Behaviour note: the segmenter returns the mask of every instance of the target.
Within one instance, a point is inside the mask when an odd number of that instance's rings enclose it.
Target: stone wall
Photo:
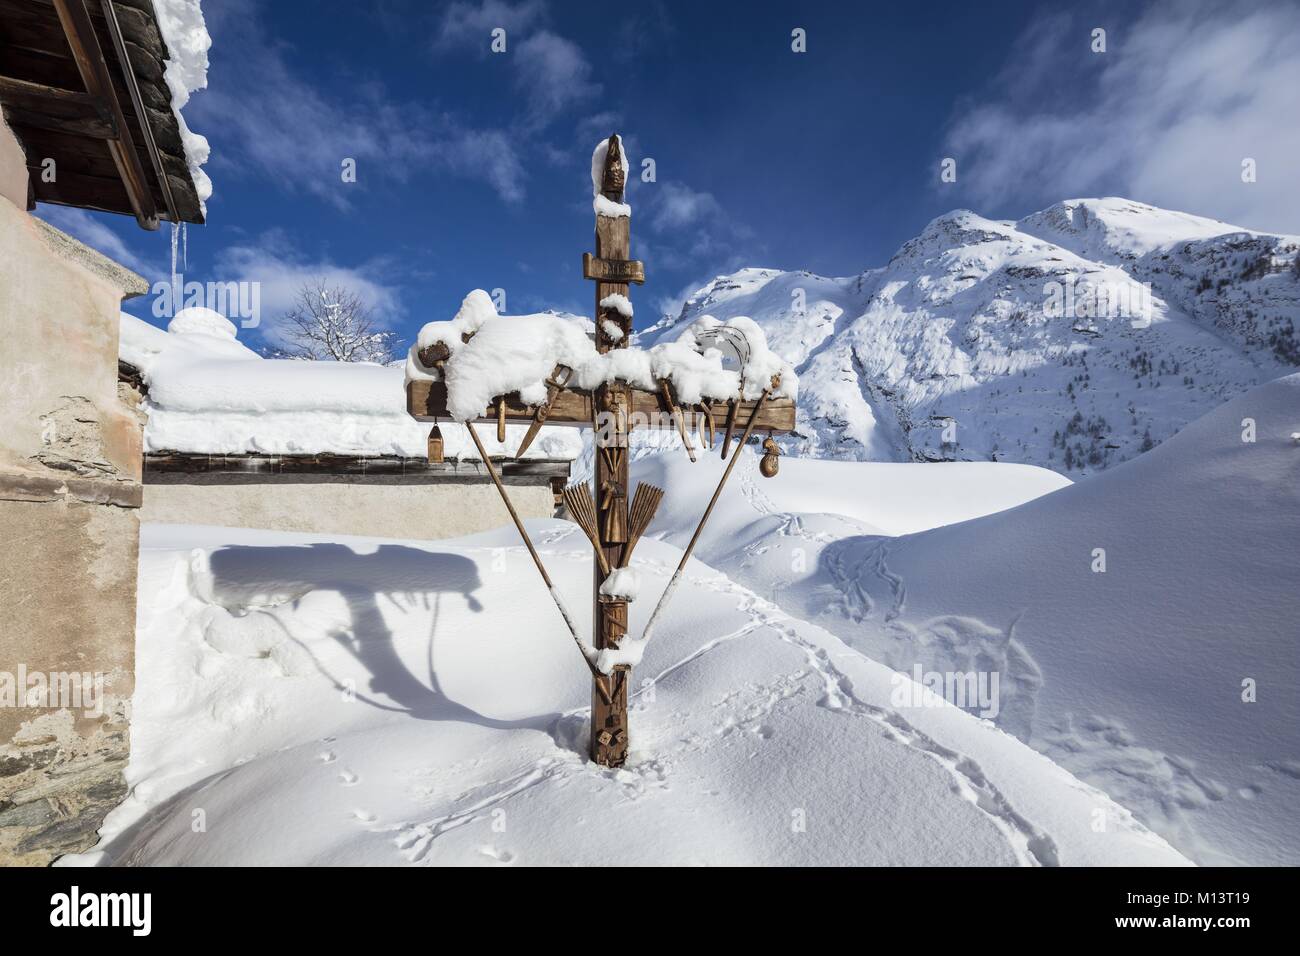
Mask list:
[[[145,486],[141,521],[202,524],[232,527],[414,539],[446,538],[474,533],[509,524],[510,518],[496,491],[486,478],[432,481],[394,476],[358,478],[339,476],[260,476],[256,477],[171,475],[151,476]],[[547,480],[508,481],[506,486],[517,512],[524,518],[551,517],[555,514],[554,495]]]
[[[26,213],[25,169],[18,144],[0,122],[0,411],[5,425],[0,431],[0,864],[46,864],[59,855],[91,846],[104,816],[127,793],[123,773],[129,750],[129,701],[133,688],[135,593],[141,475],[141,421],[137,412],[119,397],[117,385],[118,314],[122,297],[146,291],[145,281]]]

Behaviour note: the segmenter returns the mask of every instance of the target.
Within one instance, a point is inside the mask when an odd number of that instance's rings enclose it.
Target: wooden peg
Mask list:
[[[503,394],[498,400],[497,421],[497,427],[496,431],[498,443],[504,443],[506,439],[506,409],[505,398]]]
[[[739,400],[730,400],[728,406],[728,412],[725,433],[722,445],[721,454],[721,459],[724,460],[727,458],[735,429],[739,404]]]
[[[661,379],[660,384],[662,396],[677,425],[680,436],[691,462],[696,462],[696,456],[688,435],[683,414],[679,406],[673,400],[669,383],[667,379]]]
[[[711,402],[707,401],[700,403],[699,407],[704,417],[705,429],[701,429],[701,435],[706,437],[706,448],[711,451],[716,443],[716,427]]]

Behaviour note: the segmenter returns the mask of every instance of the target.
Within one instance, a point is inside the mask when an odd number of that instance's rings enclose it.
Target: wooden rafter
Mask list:
[[[173,223],[180,222],[174,198],[150,124],[146,121],[148,116],[125,43],[112,0],[101,0],[101,6],[108,30],[114,44],[124,82],[127,87],[136,116],[140,118],[140,125],[148,154],[163,195],[169,218]]]
[[[0,75],[0,102],[4,102],[7,115],[11,123],[68,133],[103,140],[114,139],[118,134],[118,130],[110,113],[102,102],[83,92],[66,90]]]
[[[145,229],[158,229],[159,220],[156,206],[107,67],[104,55],[83,0],[53,0],[60,23],[87,92],[92,98],[105,104],[112,121],[118,130],[118,137],[106,141],[138,223]]]
[[[106,102],[89,92],[64,30],[55,0],[0,0],[0,107],[26,155],[29,184],[28,209],[44,201],[135,216],[136,209],[109,144],[121,131]],[[165,75],[170,53],[149,0],[81,0],[104,57],[105,68],[125,120],[155,210],[175,222],[203,223],[205,217]]]

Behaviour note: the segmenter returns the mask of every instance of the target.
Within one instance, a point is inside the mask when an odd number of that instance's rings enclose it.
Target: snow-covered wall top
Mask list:
[[[125,313],[121,315],[120,359],[140,370],[148,389],[144,451],[201,454],[320,454],[425,457],[429,427],[413,420],[406,411],[402,369],[369,364],[265,359],[237,341],[235,326],[213,310],[192,307],[175,315],[165,332]],[[576,428],[546,427],[528,450],[525,458],[571,460],[581,452],[582,440]],[[461,425],[441,425],[447,458],[474,459],[479,457]],[[486,429],[482,437],[489,454],[513,455],[525,426],[510,426],[503,446]]]
[[[677,401],[690,405],[709,399],[724,400],[740,396],[754,401],[767,389],[776,397],[797,398],[798,380],[792,367],[768,348],[763,330],[749,318],[735,316],[724,323],[710,316],[701,316],[672,341],[663,341],[649,349],[623,348],[598,353],[583,320],[548,313],[524,316],[499,316],[487,292],[474,289],[451,320],[428,323],[422,329],[407,358],[407,380],[446,380],[449,413],[458,420],[480,418],[494,396],[518,392],[523,403],[543,404],[547,397],[547,380],[558,364],[573,369],[570,385],[590,390],[608,382],[621,381],[645,390],[658,390],[661,381],[670,382]],[[730,368],[722,351],[707,344],[706,334],[725,327],[743,336],[749,353],[744,364]],[[449,356],[443,371],[424,365],[419,352],[436,344],[444,345]]]
[[[763,328],[772,347],[793,362],[801,380],[796,434],[780,439],[788,451],[812,456],[872,460],[999,460],[1045,466],[1077,477],[1132,458],[1236,394],[1300,366],[1300,237],[1261,234],[1209,219],[1118,198],[1067,200],[1015,222],[991,220],[962,209],[940,216],[900,248],[887,265],[845,279],[753,267],[715,279],[689,298],[680,313],[639,333],[642,345],[663,341],[700,316],[750,316]]]
[[[208,51],[212,43],[200,7],[200,0],[153,0],[158,25],[169,54],[165,69],[165,78],[171,93],[172,107],[177,119],[189,169],[201,206],[212,194],[211,180],[201,168],[209,157],[209,145],[205,137],[190,130],[181,112],[192,92],[205,88],[207,84]]]

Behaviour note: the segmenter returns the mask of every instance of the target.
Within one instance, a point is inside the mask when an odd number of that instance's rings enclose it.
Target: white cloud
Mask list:
[[[437,151],[443,162],[450,170],[465,177],[482,179],[494,188],[503,200],[512,203],[521,201],[524,197],[525,168],[515,148],[512,138],[501,130],[461,131],[454,139],[438,144]]]
[[[256,173],[291,191],[305,190],[340,208],[349,208],[358,192],[375,183],[406,180],[413,171],[433,166],[470,180],[485,181],[510,203],[523,197],[524,172],[511,138],[500,130],[476,129],[416,103],[393,99],[379,84],[357,84],[353,98],[347,103],[325,95],[292,65],[286,46],[269,43],[254,6],[247,0],[226,0],[208,17],[219,48],[238,49],[241,69],[226,72],[192,105],[214,144],[212,164],[235,172]],[[356,183],[344,182],[341,173],[345,158],[356,162]]]
[[[170,264],[161,260],[155,263],[147,262],[130,249],[122,238],[105,222],[94,214],[83,209],[42,203],[36,211],[40,218],[77,239],[116,262],[150,280],[165,274]],[[125,219],[132,229],[139,229],[133,219]]]
[[[649,210],[649,216],[652,226],[657,230],[678,229],[696,225],[707,219],[717,220],[723,217],[722,207],[711,193],[695,190],[681,183],[667,181],[658,185],[658,190],[648,190],[653,198]]]
[[[499,59],[506,68],[513,70],[513,81],[528,108],[521,113],[518,124],[526,133],[539,131],[570,106],[590,99],[600,92],[600,85],[591,81],[592,67],[579,45],[545,27],[551,13],[545,0],[528,0],[513,4],[495,0],[482,0],[478,3],[457,2],[448,6],[439,20],[433,45],[436,51],[469,50],[481,57]],[[493,29],[505,28],[507,45],[504,54],[490,54]]]
[[[1300,4],[1217,7],[1204,3],[1164,3],[1150,8],[1130,26],[1108,30],[1106,53],[1092,53],[1088,44],[1093,24],[1058,16],[1038,22],[1015,47],[1014,58],[986,96],[966,108],[949,130],[944,153],[957,159],[960,191],[981,203],[1020,212],[1064,198],[1104,194],[1124,196],[1257,229],[1300,233],[1300,190],[1295,189],[1300,142],[1300,123],[1296,122],[1296,91],[1300,89]],[[1242,183],[1242,160],[1257,161],[1257,182]]]
[[[481,3],[455,2],[447,6],[440,21],[434,43],[436,49],[467,46],[484,51],[489,50],[492,30],[503,27],[507,32],[507,50],[513,33],[527,29],[545,17],[546,7],[543,0],[528,0],[513,5],[499,0],[485,0]]]
[[[527,37],[519,45],[515,54],[518,72],[515,82],[528,99],[530,107],[528,118],[530,125],[541,126],[571,105],[588,99],[599,92],[600,86],[590,81],[591,65],[576,44],[549,31],[543,30]]]
[[[246,243],[226,247],[215,258],[211,279],[222,282],[235,281],[260,283],[261,323],[257,333],[272,345],[285,345],[278,319],[292,306],[303,283],[308,279],[321,278],[353,290],[372,309],[377,325],[392,328],[403,317],[404,311],[391,263],[381,258],[356,266],[344,266],[325,258],[312,258],[299,251],[282,232],[272,231]]]
[[[695,189],[681,182],[663,180],[656,183],[640,184],[633,198],[634,215],[646,223],[650,238],[643,237],[637,242],[641,257],[659,269],[695,272],[703,268],[716,270],[714,274],[752,264],[749,259],[761,252],[751,228],[731,216],[711,193]]]

